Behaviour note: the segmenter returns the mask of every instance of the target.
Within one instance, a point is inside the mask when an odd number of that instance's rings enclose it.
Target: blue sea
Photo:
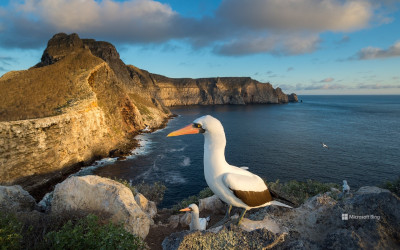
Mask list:
[[[169,207],[186,197],[196,194],[207,186],[203,172],[203,135],[188,135],[176,137],[165,137],[168,133],[189,124],[198,117],[208,114],[220,120],[224,127],[227,139],[226,156],[228,163],[238,166],[248,166],[250,171],[269,181],[279,180],[283,182],[290,180],[304,181],[308,179],[342,184],[342,180],[346,179],[353,190],[363,185],[379,185],[388,180],[393,180],[400,175],[400,96],[299,96],[299,103],[260,105],[245,105],[189,106],[171,108],[172,112],[178,116],[170,121],[165,129],[139,136],[142,147],[136,150],[125,160],[105,159],[93,165],[92,173],[105,177],[125,179],[133,183],[161,181],[168,187],[161,207]],[[322,143],[326,144],[329,148],[322,147]]]

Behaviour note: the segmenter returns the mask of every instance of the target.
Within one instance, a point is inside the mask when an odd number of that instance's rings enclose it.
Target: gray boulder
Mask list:
[[[215,213],[224,213],[225,211],[225,206],[223,202],[215,195],[213,195],[213,196],[202,199],[199,200],[199,211],[207,210],[212,211]]]
[[[62,213],[68,211],[78,210],[93,211],[109,214],[112,222],[119,223],[123,223],[126,230],[143,238],[147,236],[150,226],[150,219],[148,215],[144,213],[136,202],[130,189],[126,187],[122,184],[112,180],[92,175],[80,177],[71,177],[56,186],[53,195],[51,210],[52,213]]]
[[[149,201],[146,197],[139,193],[134,196],[136,202],[142,210],[144,212],[151,218],[149,219],[153,219],[157,213],[157,208],[155,202],[151,201]]]
[[[32,211],[35,207],[36,203],[34,198],[25,190],[20,186],[18,185],[14,185],[16,186],[0,186],[0,210],[7,210],[15,212],[27,212]]]

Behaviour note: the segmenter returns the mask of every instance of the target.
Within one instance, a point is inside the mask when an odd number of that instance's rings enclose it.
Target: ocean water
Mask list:
[[[133,183],[162,181],[168,187],[161,207],[168,207],[188,196],[196,194],[207,186],[203,172],[203,135],[188,135],[176,137],[165,137],[168,133],[189,124],[198,117],[208,114],[222,121],[227,139],[226,156],[228,163],[238,166],[248,166],[250,171],[270,181],[280,180],[284,182],[293,179],[301,181],[310,179],[341,184],[345,178],[353,190],[364,185],[378,185],[387,180],[392,180],[400,175],[400,96],[298,96],[304,102],[275,105],[258,105],[236,106],[232,105],[176,107],[171,111],[179,116],[171,120],[166,128],[151,134],[140,135],[142,148],[136,150],[125,161],[106,160],[97,164],[90,171],[104,177],[127,179]],[[329,149],[322,148],[322,142],[328,145]]]

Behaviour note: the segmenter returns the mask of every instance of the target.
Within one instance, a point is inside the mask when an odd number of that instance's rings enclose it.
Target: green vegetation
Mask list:
[[[93,215],[88,215],[88,216],[80,220],[75,224],[70,220],[59,230],[50,232],[45,236],[45,248],[52,249],[130,249],[145,249],[146,245],[142,239],[127,232],[121,224],[117,226],[110,223],[101,225],[97,216]]]
[[[159,182],[155,182],[152,184],[148,184],[143,182],[136,185],[135,186],[136,190],[143,195],[148,199],[155,202],[156,204],[160,204],[164,197],[165,192],[167,188],[166,187],[163,183]]]
[[[119,182],[129,188],[132,192],[134,196],[138,193],[140,193],[145,196],[148,200],[155,202],[156,204],[160,204],[164,197],[165,192],[167,188],[166,187],[163,183],[159,182],[154,182],[153,184],[149,184],[142,182],[136,185],[132,186],[127,180],[119,179],[115,178],[114,180]]]
[[[212,196],[214,194],[209,187],[206,187],[206,188],[200,191],[198,195],[189,196],[189,197],[181,201],[177,204],[172,207],[174,208],[172,208],[174,212],[178,212],[181,209],[188,207],[191,203],[199,204],[199,200],[202,199]]]
[[[290,201],[298,205],[302,204],[305,200],[318,194],[327,192],[331,190],[331,188],[335,188],[339,189],[341,187],[337,184],[333,183],[323,183],[313,180],[308,180],[305,182],[301,182],[294,180],[281,184],[279,180],[275,182],[269,182],[268,187],[273,191]],[[337,198],[336,196],[332,198]]]
[[[131,234],[124,229],[122,225],[114,225],[108,220],[109,216],[99,214],[97,215],[75,211],[56,216],[37,213],[22,213],[16,214],[10,211],[0,211],[0,250],[11,249],[145,249],[148,247],[141,238]]]
[[[385,189],[387,189],[398,196],[400,196],[400,176],[399,176],[392,182],[388,181],[384,183],[381,187]]]
[[[22,229],[22,223],[17,220],[15,215],[6,213],[0,212],[0,249],[20,249],[21,247],[22,234],[21,236]]]

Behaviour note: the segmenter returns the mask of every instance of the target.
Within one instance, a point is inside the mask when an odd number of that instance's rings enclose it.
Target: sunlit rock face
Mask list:
[[[122,184],[115,181],[97,176],[92,175],[81,177],[72,177],[57,185],[54,191],[51,208],[51,213],[62,213],[79,210],[103,213],[110,216],[111,221],[117,224],[122,222],[126,230],[143,238],[147,236],[150,227],[151,219],[140,207],[136,202],[131,190]]]

